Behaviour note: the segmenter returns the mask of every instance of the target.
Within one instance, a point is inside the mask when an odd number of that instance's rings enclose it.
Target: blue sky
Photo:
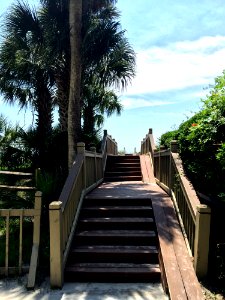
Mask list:
[[[137,57],[136,77],[123,93],[119,92],[120,99],[124,107],[121,116],[113,116],[106,120],[104,127],[117,141],[121,151],[125,146],[126,152],[132,152],[135,147],[139,150],[141,141],[147,133],[149,128],[153,128],[155,140],[163,133],[178,127],[181,122],[201,108],[201,98],[205,98],[209,84],[213,83],[215,77],[221,75],[225,67],[225,0],[203,0],[199,1],[193,0],[160,0],[138,0],[134,1],[128,0],[118,0],[117,6],[121,13],[121,20],[122,28],[126,30],[126,35],[134,49]],[[29,113],[19,112],[15,107],[8,110],[5,105],[0,104],[1,112],[14,122],[19,120],[22,125],[32,119]],[[13,1],[0,2],[0,14]],[[38,1],[28,1],[33,3]]]

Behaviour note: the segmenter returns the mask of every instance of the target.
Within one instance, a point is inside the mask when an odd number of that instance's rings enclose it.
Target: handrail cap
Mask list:
[[[197,205],[197,207],[196,207],[198,212],[201,213],[211,213],[211,208],[208,206],[204,204],[199,204],[201,205]]]
[[[62,205],[62,202],[60,201],[54,201],[49,204],[49,209],[52,210],[57,210],[61,209]]]

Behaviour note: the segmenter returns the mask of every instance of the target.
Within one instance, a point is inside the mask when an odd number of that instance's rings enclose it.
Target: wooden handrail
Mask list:
[[[183,230],[184,237],[190,250],[190,255],[193,255],[195,271],[199,278],[206,276],[208,268],[209,239],[210,231],[210,219],[211,211],[209,207],[201,204],[197,195],[191,183],[185,175],[182,163],[178,153],[177,141],[172,141],[170,151],[169,149],[156,151],[151,128],[149,132],[141,143],[141,154],[147,154],[153,157],[152,159],[154,166],[154,173],[156,181],[172,198],[177,212],[181,227]]]
[[[108,154],[116,154],[117,150],[117,144],[111,137],[107,135],[107,131],[105,131],[102,143],[102,153],[96,153],[96,151],[93,147],[92,151],[85,151],[85,143],[77,143],[77,155],[58,201],[50,203],[49,208],[50,234],[50,278],[51,286],[59,288],[63,286],[63,277],[64,269],[67,258],[72,240],[73,234],[75,230],[78,217],[84,196],[103,181],[104,171],[106,160]]]
[[[197,208],[198,205],[202,205],[201,204],[195,190],[194,190],[193,186],[186,176],[183,168],[182,162],[180,158],[178,153],[171,153],[173,159],[172,161],[176,170],[179,175],[181,186],[182,184],[182,189],[187,199],[188,199],[190,211],[191,211],[194,218],[196,218]]]
[[[1,184],[0,185],[0,189],[11,190],[25,191],[32,190],[36,190],[36,187],[32,186],[15,185]],[[23,172],[5,171],[0,171],[0,175],[4,175],[8,176],[9,175],[15,178],[16,177],[23,178],[24,180],[24,177],[31,177],[35,174],[31,173]]]
[[[74,162],[69,174],[66,181],[60,196],[59,198],[62,203],[62,207],[63,211],[66,205],[69,200],[70,195],[76,179],[77,179],[79,173],[83,164],[84,159],[84,155],[82,154],[77,154],[76,159]]]
[[[151,166],[154,172],[154,153],[156,150],[155,142],[154,141],[153,132],[152,128],[150,128],[148,133],[141,143],[141,151],[140,151],[142,155],[145,154],[150,155],[150,158]]]

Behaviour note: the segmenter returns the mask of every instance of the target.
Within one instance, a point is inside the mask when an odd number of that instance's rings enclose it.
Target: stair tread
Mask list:
[[[149,231],[143,230],[88,230],[90,231],[86,230],[77,233],[77,236],[129,236],[133,237],[150,236],[154,236],[156,235],[154,231],[147,230]]]
[[[110,252],[117,253],[115,252],[124,253],[158,253],[157,247],[155,246],[138,246],[132,245],[128,246],[118,245],[85,245],[87,246],[81,245],[83,246],[77,246],[72,249],[71,248],[72,253],[84,252],[88,252],[93,253],[91,252],[106,253],[112,253]]]
[[[97,263],[93,262],[95,263],[75,263],[70,265],[66,267],[66,271],[89,271],[87,272],[93,271],[93,272],[97,271],[101,271],[107,273],[114,271],[124,271],[124,269],[128,271],[129,272],[136,272],[138,273],[144,271],[142,270],[153,272],[160,272],[159,264],[155,264],[137,263],[138,264],[132,263]]]
[[[132,167],[136,166],[139,167],[140,166],[140,162],[139,161],[137,162],[113,162],[113,167],[118,166],[125,166]]]
[[[123,211],[130,210],[141,210],[145,211],[148,210],[152,211],[152,207],[150,206],[89,206],[87,207],[83,207],[82,210],[113,210],[117,211],[118,210],[125,210]]]
[[[95,223],[100,222],[104,223],[102,222],[109,223],[107,222],[118,223],[153,223],[153,218],[143,218],[135,217],[131,218],[127,217],[119,217],[121,218],[113,217],[103,217],[97,218],[92,217],[88,218],[84,218],[80,219],[80,221],[86,223],[91,222]]]
[[[116,178],[120,179],[133,178],[133,179],[137,178],[141,178],[142,180],[142,176],[140,175],[141,176],[137,175],[122,175],[118,176],[115,176],[117,177],[113,176],[111,177],[105,176],[105,179],[110,178],[108,179]]]

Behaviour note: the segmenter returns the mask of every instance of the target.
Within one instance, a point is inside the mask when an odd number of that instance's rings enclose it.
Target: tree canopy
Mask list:
[[[0,49],[0,89],[5,101],[24,107],[30,104],[36,113],[36,129],[41,141],[37,144],[41,167],[45,165],[46,150],[48,142],[52,134],[53,108],[58,106],[59,112],[59,131],[64,141],[68,131],[73,133],[68,139],[73,138],[73,149],[78,141],[82,140],[89,144],[96,140],[96,136],[104,121],[104,116],[109,116],[114,112],[120,113],[122,108],[115,90],[124,89],[135,75],[135,54],[133,50],[125,36],[125,31],[121,29],[118,12],[115,6],[116,1],[80,1],[80,51],[74,62],[74,55],[77,41],[73,42],[70,20],[70,1],[63,1],[41,0],[38,9],[32,8],[25,2],[18,1],[11,6],[4,19],[4,37]],[[80,72],[80,78],[76,80],[80,90],[72,88],[78,94],[73,106],[68,105],[76,95],[71,96],[72,78]],[[74,72],[78,65],[81,70]],[[71,118],[70,125],[68,121],[69,115]],[[74,133],[78,129],[79,135]],[[75,48],[71,51],[73,43]],[[77,129],[73,125],[77,124]]]

